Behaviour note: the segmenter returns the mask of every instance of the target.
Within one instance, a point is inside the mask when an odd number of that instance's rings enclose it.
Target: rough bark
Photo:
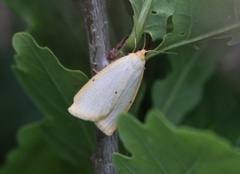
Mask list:
[[[99,71],[109,64],[109,61],[107,57],[110,49],[110,38],[107,18],[106,9],[106,0],[77,0],[79,6],[83,14],[86,28],[88,36],[89,50],[90,60],[92,75]],[[94,163],[95,169],[95,174],[117,174],[117,172],[112,164],[112,153],[118,151],[118,139],[116,133],[109,137],[97,129],[96,138],[96,151],[92,158]]]

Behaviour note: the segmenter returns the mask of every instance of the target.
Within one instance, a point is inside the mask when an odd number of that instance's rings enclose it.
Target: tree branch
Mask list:
[[[94,71],[99,71],[109,64],[109,62],[107,59],[107,54],[110,49],[110,40],[108,24],[106,10],[106,4],[105,0],[78,0],[79,5],[83,14],[84,19],[86,28],[87,30],[89,49],[90,59],[91,69],[94,75]]]
[[[87,31],[89,47],[90,62],[92,73],[92,75],[99,71],[109,64],[109,61],[107,57],[110,50],[110,37],[107,18],[106,9],[106,0],[77,0],[77,1],[82,12],[84,17],[85,24]],[[112,153],[118,151],[118,138],[116,132],[110,137],[107,136],[99,130],[97,128],[96,139],[96,151],[93,156],[93,160],[95,168],[95,174],[117,174],[117,172],[114,168],[112,164]]]

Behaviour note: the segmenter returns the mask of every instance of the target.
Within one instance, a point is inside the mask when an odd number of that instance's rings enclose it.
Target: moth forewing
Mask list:
[[[140,86],[142,80],[144,69],[145,61],[143,62],[139,62],[140,59],[138,58],[135,63],[134,61],[132,62],[136,65],[135,66],[138,64],[139,66],[134,70],[135,74],[131,76],[132,77],[127,80],[129,82],[128,83],[125,89],[122,93],[112,111],[106,118],[99,120],[96,122],[95,123],[97,127],[107,135],[110,136],[115,131],[116,127],[116,121],[117,117],[121,112],[125,111],[127,112],[130,108],[136,96]]]
[[[133,75],[134,71],[131,64],[127,63],[130,55],[124,57],[117,60],[109,65],[89,80],[80,90],[74,97],[74,102],[69,109],[69,112],[73,115],[84,120],[97,121],[106,117],[112,112],[113,108],[116,104],[116,103],[122,92],[126,87],[127,83],[125,79],[129,79]]]

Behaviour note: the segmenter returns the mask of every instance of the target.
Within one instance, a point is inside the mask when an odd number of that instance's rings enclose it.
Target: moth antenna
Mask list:
[[[161,54],[165,54],[178,55],[177,53],[173,52],[158,51],[152,50],[145,50],[146,60],[150,59],[152,57],[157,55],[161,53]],[[153,54],[148,54],[148,53],[152,53]],[[157,54],[154,54],[155,53]]]
[[[177,53],[173,52],[157,51],[153,50],[147,50],[146,53],[150,53],[153,52],[159,54],[157,53],[165,54],[178,55]]]

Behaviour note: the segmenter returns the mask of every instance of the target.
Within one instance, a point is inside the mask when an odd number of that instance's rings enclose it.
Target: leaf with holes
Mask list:
[[[134,41],[136,40],[139,41],[141,37],[144,32],[149,34],[152,38],[153,40],[162,39],[163,37],[167,32],[167,21],[169,17],[173,14],[174,10],[174,4],[175,0],[147,0],[149,1],[141,0],[130,0],[134,13],[133,20],[134,18],[134,26],[130,36],[126,43],[126,47],[130,47],[135,45]]]
[[[230,36],[234,38],[231,44],[239,42],[239,37],[237,42],[237,36],[239,36],[240,25],[240,15],[239,11],[240,5],[240,1],[232,0],[213,0],[210,2],[206,0],[195,1],[191,0],[176,0],[173,17],[172,18],[173,25],[174,27],[173,31],[165,36],[162,44],[155,49],[157,51],[164,51],[190,43],[196,42],[205,39],[215,36],[216,37],[228,37]]]

